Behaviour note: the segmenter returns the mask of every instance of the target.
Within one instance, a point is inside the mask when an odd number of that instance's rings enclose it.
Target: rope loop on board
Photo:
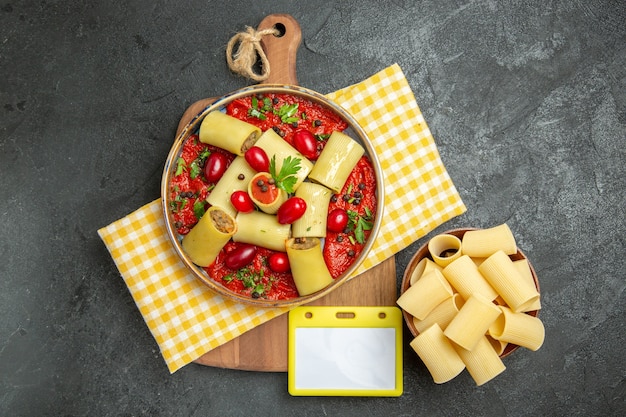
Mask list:
[[[266,80],[270,74],[270,66],[269,61],[261,45],[261,40],[263,36],[270,35],[276,36],[280,34],[279,30],[275,28],[271,28],[258,31],[251,27],[246,27],[246,31],[237,33],[228,42],[226,50],[226,55],[229,68],[234,72],[258,82]],[[259,57],[261,62],[261,73],[254,72],[254,67]],[[233,50],[237,44],[237,49],[233,54]]]

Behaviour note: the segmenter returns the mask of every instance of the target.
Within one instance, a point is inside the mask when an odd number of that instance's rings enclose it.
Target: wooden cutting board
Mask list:
[[[286,372],[288,365],[288,315],[284,314],[243,334],[239,337],[209,352],[197,359],[195,363],[210,366],[245,370],[278,372]],[[395,260],[390,258],[377,266],[354,278],[327,295],[311,303],[311,305],[348,306],[394,306],[397,298]],[[260,24],[258,30],[277,28],[282,34],[278,36],[267,35],[263,38],[262,45],[270,64],[270,75],[264,84],[286,84],[297,85],[296,70],[296,56],[301,40],[301,30],[297,21],[291,15],[275,14],[267,16]],[[194,103],[184,112],[178,127],[177,136],[192,118],[217,99],[207,98]]]

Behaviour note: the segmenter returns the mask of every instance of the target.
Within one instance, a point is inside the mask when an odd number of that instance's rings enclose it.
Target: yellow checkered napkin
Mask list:
[[[174,372],[212,349],[285,312],[286,308],[259,308],[235,303],[212,292],[186,269],[169,242],[161,209],[160,199],[97,231],[107,247],[158,345],[170,371]],[[463,213],[466,209],[442,163],[434,141],[400,67],[394,64],[364,81],[328,95],[355,116],[372,140],[384,171],[385,193],[384,221],[371,252],[356,273],[360,273],[390,257],[446,221]]]

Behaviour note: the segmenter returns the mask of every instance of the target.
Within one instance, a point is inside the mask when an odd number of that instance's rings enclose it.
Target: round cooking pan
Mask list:
[[[279,35],[265,35],[262,40],[263,47],[271,66],[270,76],[264,83],[243,88],[218,98],[211,98],[198,101],[188,108],[183,115],[178,127],[177,136],[166,161],[161,184],[162,206],[167,232],[175,250],[182,261],[193,275],[214,291],[232,300],[261,307],[294,306],[310,302],[327,294],[342,285],[354,272],[363,261],[371,249],[382,220],[384,195],[382,174],[379,161],[367,135],[354,118],[340,106],[314,91],[298,86],[295,67],[297,50],[301,40],[301,31],[297,21],[288,15],[270,15],[263,20],[257,30],[272,28],[278,29]],[[181,241],[182,237],[177,232],[169,209],[170,199],[169,185],[173,173],[176,169],[176,161],[186,140],[197,131],[204,117],[212,111],[223,109],[227,104],[241,97],[268,93],[283,93],[301,97],[330,110],[341,117],[349,126],[344,132],[362,144],[375,170],[377,185],[376,189],[377,201],[377,208],[371,233],[361,253],[347,270],[324,289],[309,295],[283,300],[270,300],[262,298],[253,298],[236,293],[221,285],[210,277],[205,270],[193,263],[182,249]]]

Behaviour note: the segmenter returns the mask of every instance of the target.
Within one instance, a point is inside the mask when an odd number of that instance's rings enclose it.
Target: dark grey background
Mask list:
[[[305,415],[309,416],[428,415],[616,415],[626,412],[624,299],[626,250],[624,206],[626,185],[626,4],[622,1],[336,1],[332,2],[254,1],[4,1],[0,5],[0,415],[185,415]],[[507,222],[537,270],[541,284],[547,340],[538,352],[521,350],[505,360],[508,370],[492,382],[477,388],[466,372],[446,385],[435,385],[414,353],[405,347],[404,394],[398,398],[292,398],[287,391],[287,374],[212,369],[191,364],[170,376],[145,324],[96,230],[159,197],[160,175],[182,111],[194,101],[240,88],[250,82],[228,72],[224,47],[232,35],[272,13],[290,13],[300,22],[304,36],[297,63],[300,84],[324,93],[355,83],[397,61],[402,67],[435,138],[443,160],[469,211],[433,232],[461,226],[488,227]],[[398,281],[413,251],[425,241],[420,240],[397,256]]]

